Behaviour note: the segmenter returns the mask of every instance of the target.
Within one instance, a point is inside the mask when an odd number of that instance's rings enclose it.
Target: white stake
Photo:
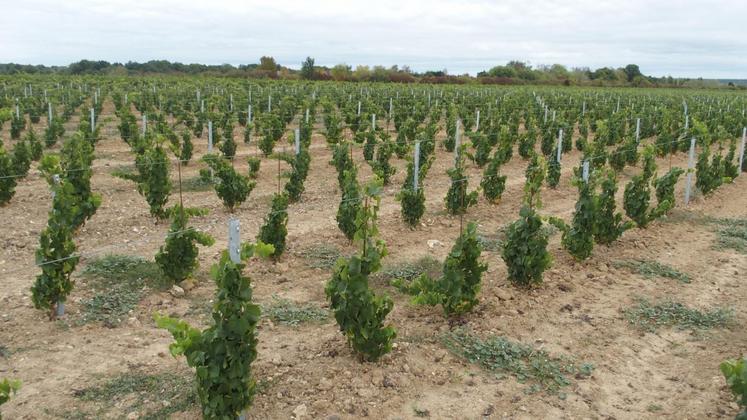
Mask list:
[[[307,123],[308,125],[309,119],[309,108],[306,108],[305,113],[305,123]]]
[[[301,149],[300,148],[300,129],[298,128],[296,128],[294,132],[295,138],[295,151],[296,155],[300,154]]]
[[[371,118],[372,131],[375,131],[376,129],[376,115],[372,113]]]
[[[142,135],[145,136],[147,131],[147,114],[145,113],[143,113],[142,118]]]
[[[694,164],[695,156],[695,145],[696,139],[693,137],[691,140],[689,155],[688,170],[686,182],[685,199],[685,205],[688,205],[690,200],[692,179],[693,173]]]
[[[213,139],[212,120],[208,121],[208,153],[211,153],[213,148]]]
[[[361,112],[361,101],[358,101],[357,111],[357,115],[360,116]]]
[[[637,118],[636,121],[636,133],[635,131],[636,138],[636,142],[639,143],[640,139],[640,118]]]
[[[476,110],[476,126],[475,131],[477,131],[479,130],[480,120],[480,109]]]
[[[456,131],[454,134],[454,162],[459,162],[459,120],[457,120],[456,123]]]
[[[738,173],[741,175],[742,170],[744,161],[745,154],[745,150],[747,137],[747,127],[745,127],[744,129],[743,127],[743,132],[740,151]]]
[[[48,124],[51,125],[52,123],[53,116],[52,111],[52,106],[51,102],[48,102]]]
[[[582,172],[582,178],[584,182],[588,183],[589,177],[589,163],[588,159],[583,161]]]
[[[561,157],[563,140],[563,129],[559,129],[558,139],[557,146],[557,155],[556,159],[558,163],[561,161]]]
[[[390,96],[389,105],[389,114],[388,114],[391,119],[393,108],[393,102],[391,97]]]
[[[419,141],[415,143],[414,157],[413,166],[414,169],[413,174],[413,187],[414,191],[418,192],[419,171],[420,149],[420,143]]]
[[[95,130],[95,112],[94,108],[90,108],[90,118],[91,132],[93,133]]]
[[[232,262],[237,264],[241,262],[240,253],[240,223],[238,219],[232,219],[229,219],[228,226],[228,240],[229,256]]]
[[[272,108],[272,102],[271,95],[268,95],[268,112],[271,112]]]
[[[252,119],[252,106],[250,103],[248,106],[248,120],[247,118],[248,123],[251,123]]]

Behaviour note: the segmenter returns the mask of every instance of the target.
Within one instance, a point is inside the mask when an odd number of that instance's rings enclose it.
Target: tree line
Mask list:
[[[674,87],[726,87],[744,90],[747,86],[731,83],[727,85],[717,80],[648,76],[643,74],[637,64],[629,64],[621,68],[603,67],[593,70],[587,67],[571,68],[558,64],[533,66],[529,63],[515,60],[478,72],[475,77],[468,74],[450,74],[447,69],[416,72],[407,66],[359,65],[355,67],[344,63],[331,66],[316,66],[313,57],[306,57],[299,70],[278,64],[273,56],[262,56],[258,63],[234,65],[230,64],[213,65],[196,63],[187,64],[165,60],[151,60],[143,63],[130,61],[124,63],[85,59],[63,66],[34,65],[11,63],[0,63],[0,75],[29,74],[112,75],[142,75],[153,74],[196,75],[293,80],[325,80],[363,82],[425,83],[434,84],[495,84],[508,85],[535,84],[593,86]]]

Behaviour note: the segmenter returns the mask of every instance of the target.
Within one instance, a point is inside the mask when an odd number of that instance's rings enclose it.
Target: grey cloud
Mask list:
[[[570,67],[620,66],[637,62],[646,74],[698,77],[747,77],[747,58],[741,53],[747,49],[747,35],[740,17],[747,15],[747,2],[734,0],[706,1],[608,1],[507,0],[503,1],[426,0],[363,2],[336,0],[301,1],[215,0],[209,2],[97,0],[59,2],[51,0],[28,0],[5,3],[0,20],[3,33],[0,45],[0,62],[64,64],[84,58],[121,61],[163,58],[176,61],[235,64],[256,62],[262,54],[274,55],[281,64],[296,66],[309,54],[321,64],[407,65],[416,70],[447,68],[451,73],[476,72],[515,58],[537,64],[561,63]]]

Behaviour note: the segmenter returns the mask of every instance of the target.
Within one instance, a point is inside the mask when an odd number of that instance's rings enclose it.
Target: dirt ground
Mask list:
[[[596,246],[590,260],[578,264],[561,248],[558,234],[549,243],[555,261],[540,288],[530,291],[516,289],[508,283],[505,266],[498,251],[485,251],[482,258],[488,265],[476,310],[465,317],[463,327],[481,336],[494,334],[593,364],[594,370],[588,378],[573,378],[563,397],[542,392],[530,394],[513,376],[501,378],[446,351],[439,338],[451,328],[440,308],[413,306],[408,298],[382,282],[372,282],[372,287],[393,297],[396,305],[388,320],[399,332],[393,352],[376,363],[358,363],[332,318],[326,322],[285,326],[264,318],[259,329],[259,355],[253,366],[255,376],[263,385],[247,417],[253,419],[314,418],[503,418],[526,419],[733,418],[737,411],[718,368],[720,361],[745,353],[747,308],[747,255],[714,248],[715,233],[710,225],[696,222],[700,216],[747,217],[747,175],[705,197],[697,196],[687,209],[682,204],[684,176],[677,186],[678,205],[670,217],[642,229],[631,230],[610,247]],[[164,291],[150,291],[125,322],[113,329],[96,322],[79,326],[65,320],[52,322],[30,302],[30,287],[39,271],[34,265],[34,252],[50,206],[50,192],[34,167],[30,176],[20,181],[13,201],[1,209],[0,320],[0,376],[21,379],[22,389],[1,411],[9,419],[85,417],[95,403],[76,398],[77,391],[126,371],[189,373],[184,358],[173,359],[168,353],[170,334],[155,327],[151,314],[159,312],[181,317],[201,326],[209,319],[194,308],[208,308],[215,287],[206,272],[227,244],[227,220],[233,216],[241,221],[243,240],[254,240],[277,186],[277,162],[264,158],[256,189],[234,214],[228,214],[213,191],[184,192],[185,206],[208,208],[209,215],[192,219],[190,224],[215,236],[217,245],[200,249],[199,285],[181,298]],[[255,301],[266,304],[275,296],[327,307],[324,289],[330,270],[310,268],[301,250],[332,243],[348,254],[354,250],[336,227],[335,217],[339,196],[331,155],[321,134],[313,133],[311,170],[301,202],[289,206],[288,249],[279,264],[253,260],[246,271],[253,280]],[[96,256],[110,253],[139,255],[152,260],[167,231],[168,223],[155,223],[134,184],[111,176],[112,169],[134,163],[128,147],[118,136],[112,103],[107,102],[102,115],[102,138],[96,147],[92,188],[104,198],[100,208],[75,239],[83,255],[78,271]],[[391,185],[385,188],[380,215],[380,232],[390,251],[386,266],[430,256],[443,260],[459,233],[460,219],[447,215],[442,204],[450,182],[445,172],[453,158],[438,145],[435,162],[424,182],[428,206],[421,226],[414,230],[405,227],[395,197],[404,177],[405,161],[394,158],[398,170]],[[674,299],[696,307],[730,306],[735,309],[735,326],[700,333],[668,327],[649,333],[631,326],[621,311],[634,304],[636,296]],[[516,155],[501,171],[509,178],[501,203],[492,205],[483,199],[468,211],[463,222],[476,221],[482,233],[493,234],[517,218],[527,162]],[[543,214],[571,218],[577,196],[569,175],[581,156],[576,150],[564,156],[562,181],[557,190],[542,189]],[[689,284],[663,278],[647,279],[613,263],[632,258],[657,260],[692,276]],[[75,317],[89,291],[84,280],[76,275],[78,282],[68,302],[66,319]],[[129,409],[125,401],[112,401],[105,418],[137,418],[145,413]],[[257,154],[255,146],[240,143],[236,166],[246,172],[245,156]],[[355,148],[361,181],[371,177],[370,167],[362,161],[361,148]],[[470,190],[478,187],[481,171],[470,163]],[[172,418],[200,418],[196,405]],[[197,176],[198,162],[183,169],[183,180]],[[626,168],[617,201],[621,211],[623,184],[637,169]],[[195,139],[195,156],[206,152],[206,139]],[[686,166],[685,155],[677,155],[672,164]],[[660,173],[669,167],[669,159],[658,161]],[[67,126],[68,132],[77,126],[77,116]],[[428,247],[432,238],[444,244]],[[8,139],[7,124],[1,138]]]

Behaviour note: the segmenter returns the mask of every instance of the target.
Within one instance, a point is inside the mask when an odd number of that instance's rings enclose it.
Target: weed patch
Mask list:
[[[680,329],[701,330],[726,327],[732,322],[734,315],[733,310],[726,308],[716,308],[709,310],[701,310],[689,307],[673,300],[663,300],[657,303],[653,303],[643,298],[638,298],[636,304],[632,307],[624,310],[625,316],[631,324],[644,330],[652,332],[663,326],[676,327]]]
[[[659,277],[669,278],[677,280],[683,283],[690,283],[691,279],[690,276],[668,265],[652,260],[639,260],[634,259],[630,260],[620,260],[613,263],[613,267],[628,269],[648,279]]]
[[[464,330],[455,330],[444,335],[442,339],[443,343],[452,353],[495,373],[499,378],[508,375],[514,376],[520,383],[530,383],[527,393],[544,392],[564,396],[559,392],[561,388],[571,384],[572,377],[581,378],[589,376],[593,369],[593,365],[587,363],[579,364],[571,358],[564,356],[552,356],[543,350],[517,342],[512,341],[502,336],[490,336],[484,339]]]
[[[271,304],[262,307],[262,314],[266,317],[270,318],[273,322],[286,325],[297,326],[302,323],[313,322],[323,322],[327,320],[329,316],[329,312],[321,307],[307,303],[298,303],[285,299],[274,297]]]

